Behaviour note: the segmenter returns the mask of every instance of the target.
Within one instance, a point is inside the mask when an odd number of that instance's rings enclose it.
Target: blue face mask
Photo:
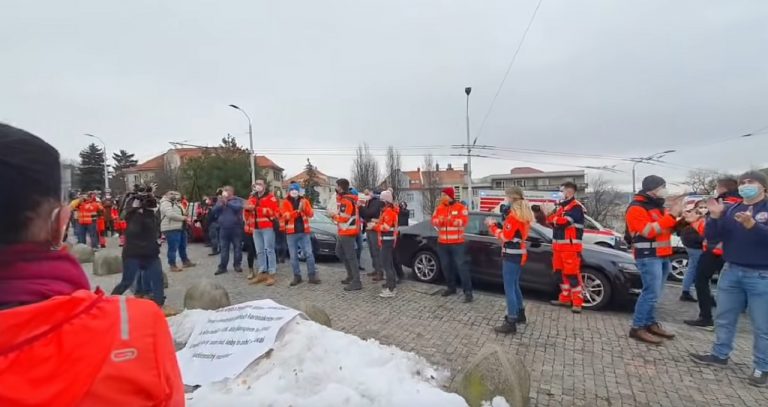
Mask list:
[[[756,198],[760,193],[758,185],[746,184],[742,185],[738,188],[739,195],[745,199],[750,200]]]

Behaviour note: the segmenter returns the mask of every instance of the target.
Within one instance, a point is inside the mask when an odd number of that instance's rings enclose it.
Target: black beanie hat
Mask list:
[[[642,191],[646,193],[653,191],[665,185],[666,185],[666,181],[662,177],[655,175],[651,175],[644,178],[642,182]]]
[[[25,221],[24,213],[32,209],[29,203],[35,203],[47,198],[53,199],[57,201],[61,200],[61,169],[58,151],[40,138],[23,130],[4,124],[0,122],[0,192],[0,243],[16,243],[9,240],[11,235],[23,229]]]
[[[761,184],[764,188],[768,189],[768,177],[765,173],[758,171],[752,170],[742,174],[739,178],[739,182],[740,182],[746,179],[750,179],[756,181]]]

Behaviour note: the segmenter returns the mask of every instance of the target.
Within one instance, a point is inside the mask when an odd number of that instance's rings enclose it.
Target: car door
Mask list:
[[[552,270],[552,252],[551,235],[546,234],[544,228],[534,225],[530,230],[527,242],[527,250],[528,256],[526,264],[523,268],[520,280],[521,286],[536,288],[542,290],[548,290],[559,283],[556,276]]]
[[[485,223],[485,219],[490,216],[498,219],[500,217],[496,214],[482,214],[476,213],[470,215],[470,222],[466,230],[468,243],[467,245],[473,278],[496,281],[502,281],[501,270],[501,246],[499,240],[494,237],[489,235],[488,229]]]

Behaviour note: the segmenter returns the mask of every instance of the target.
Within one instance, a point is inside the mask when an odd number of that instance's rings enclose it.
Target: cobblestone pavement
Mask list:
[[[662,320],[679,335],[661,347],[644,345],[627,337],[631,314],[627,310],[592,312],[575,315],[566,309],[549,306],[541,296],[525,294],[529,321],[515,337],[494,334],[492,327],[499,323],[504,313],[504,300],[497,290],[478,292],[474,304],[463,304],[459,296],[443,298],[435,294],[440,287],[407,280],[398,287],[398,296],[392,300],[378,297],[380,286],[365,278],[363,291],[349,293],[342,291],[340,281],[345,274],[340,263],[321,262],[318,268],[323,284],[313,287],[305,283],[295,287],[288,286],[291,277],[290,264],[280,264],[277,286],[271,287],[248,285],[245,275],[232,272],[219,276],[213,275],[218,258],[208,257],[206,249],[200,245],[190,245],[190,256],[199,266],[180,273],[169,273],[170,287],[167,292],[169,306],[181,308],[185,288],[197,280],[207,278],[221,283],[228,289],[233,303],[268,298],[295,308],[305,301],[323,307],[330,314],[334,328],[366,339],[371,338],[418,354],[455,372],[470,361],[486,345],[496,345],[520,356],[531,373],[531,406],[768,406],[768,389],[758,389],[745,384],[745,378],[751,371],[752,337],[746,328],[740,330],[730,365],[725,370],[697,365],[688,360],[688,352],[709,350],[714,333],[684,326],[681,320],[696,316],[696,304],[678,302],[679,288],[666,289],[662,309]],[[110,290],[120,278],[113,276],[91,277],[93,283]],[[370,269],[369,260],[363,262]]]

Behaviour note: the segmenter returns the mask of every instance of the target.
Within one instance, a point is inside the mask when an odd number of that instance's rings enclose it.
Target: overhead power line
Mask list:
[[[504,75],[500,83],[488,109],[481,123],[480,129],[475,139],[475,143],[482,134],[486,123],[492,111],[496,101],[497,100],[521,49],[527,37],[529,31],[537,15],[543,0],[539,0],[524,31],[508,65]]]

